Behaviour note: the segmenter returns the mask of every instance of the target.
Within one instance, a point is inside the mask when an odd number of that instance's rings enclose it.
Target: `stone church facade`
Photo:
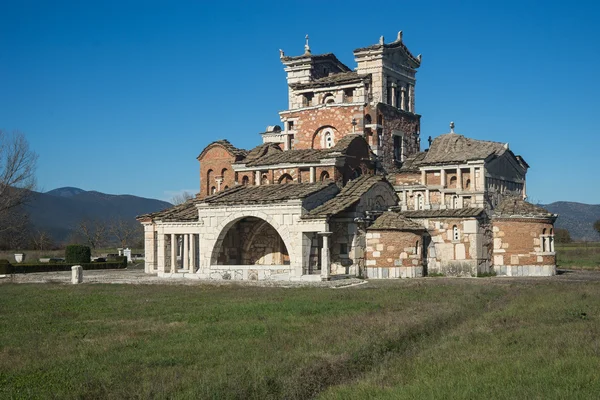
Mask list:
[[[279,113],[281,125],[269,126],[261,135],[263,143],[250,150],[238,148],[225,139],[212,142],[200,154],[200,190],[195,198],[166,210],[137,217],[145,229],[146,272],[165,277],[246,280],[324,280],[357,275],[372,279],[421,277],[432,273],[450,276],[474,276],[492,274],[511,276],[546,276],[556,274],[553,225],[557,216],[525,201],[528,164],[504,143],[471,139],[455,133],[453,123],[450,132],[429,140],[429,148],[421,152],[420,116],[415,111],[416,72],[422,60],[405,47],[401,31],[393,42],[385,43],[383,36],[377,44],[353,50],[357,66],[353,71],[331,54],[312,55],[307,41],[303,55],[287,56],[280,50],[280,59],[287,73],[288,109]]]

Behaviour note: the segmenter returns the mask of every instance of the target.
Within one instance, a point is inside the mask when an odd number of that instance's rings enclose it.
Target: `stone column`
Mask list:
[[[157,267],[156,260],[156,245],[154,224],[150,223],[144,223],[144,236],[145,240],[144,243],[145,265],[145,273],[154,273]]]
[[[159,232],[157,240],[157,268],[158,272],[162,272],[162,273],[166,272],[166,258],[165,249],[166,245],[165,236],[162,232]]]
[[[183,237],[183,242],[182,263],[182,267],[184,270],[189,268],[189,254],[190,256],[189,249],[189,234],[184,234]]]
[[[310,183],[312,183],[316,182],[316,167],[310,167]]]
[[[429,189],[426,189],[425,192],[425,200],[424,209],[430,209],[430,193]]]
[[[440,180],[442,188],[445,188],[446,186],[446,174],[445,169],[442,168],[440,172]]]
[[[422,185],[426,185],[427,184],[426,179],[426,172],[427,171],[423,170],[421,172],[421,183]]]
[[[470,189],[471,191],[475,191],[476,189],[475,169],[474,167],[470,167],[470,180],[471,184]]]
[[[406,211],[407,209],[407,195],[406,190],[403,190],[402,193],[402,204],[401,209],[402,211]]]
[[[416,112],[415,111],[415,100],[414,85],[408,85],[408,100],[409,102],[408,107],[408,111],[412,113]]]
[[[196,239],[196,235],[191,233],[190,238],[190,255],[189,270],[190,274],[195,272],[196,264],[196,256],[197,252]]]
[[[177,249],[178,251],[177,235],[175,234],[171,234],[171,273],[176,273],[177,271]]]
[[[462,182],[462,172],[460,167],[457,167],[457,190],[462,190],[463,187]]]
[[[391,86],[391,96],[392,104],[390,104],[394,107],[397,107],[396,91],[397,85],[396,83],[392,83]]]
[[[261,184],[261,176],[260,171],[255,171],[255,185],[257,185],[257,186]]]
[[[485,190],[485,170],[482,166],[478,168],[479,172],[479,176],[477,180],[477,186],[479,191]]]
[[[330,257],[329,241],[329,237],[333,232],[318,232],[322,237],[323,243],[321,255],[321,276],[322,280],[328,280],[330,275],[330,266],[331,262]]]
[[[403,85],[401,88],[401,101],[400,108],[405,111],[406,111],[407,107],[406,106],[406,89]]]

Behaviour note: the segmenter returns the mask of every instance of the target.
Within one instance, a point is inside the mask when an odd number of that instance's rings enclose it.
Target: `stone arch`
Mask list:
[[[286,173],[286,174],[281,175],[281,176],[278,181],[279,184],[284,184],[293,182],[293,179],[291,175]]]
[[[231,214],[220,223],[215,230],[218,234],[216,238],[208,241],[207,246],[210,265],[217,265],[219,253],[224,239],[227,234],[234,225],[245,218],[252,217],[262,220],[274,229],[281,239],[287,251],[291,266],[296,261],[292,245],[292,236],[287,226],[280,224],[273,218],[269,215],[263,212],[256,211],[254,212],[240,212]]]
[[[330,148],[334,146],[337,141],[340,137],[339,133],[335,127],[327,125],[329,126],[323,126],[318,129],[313,136],[311,146],[311,148],[315,149],[319,149]]]

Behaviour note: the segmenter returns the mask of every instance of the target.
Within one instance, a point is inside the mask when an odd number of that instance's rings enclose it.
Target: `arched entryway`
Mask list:
[[[274,227],[266,221],[260,218],[252,216],[247,216],[233,221],[225,226],[221,232],[212,252],[211,265],[290,265],[290,258],[288,250],[283,239]]]

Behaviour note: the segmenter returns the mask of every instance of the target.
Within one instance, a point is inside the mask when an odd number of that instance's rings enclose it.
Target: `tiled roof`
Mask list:
[[[524,200],[519,196],[505,196],[501,202],[497,205],[493,211],[493,215],[497,217],[526,217],[551,218],[556,217],[556,215],[541,207],[530,203]]]
[[[247,153],[244,159],[239,162],[246,162],[252,161],[258,159],[267,155],[279,153],[284,152],[276,144],[272,143],[265,143],[255,147],[249,151]]]
[[[355,134],[344,135],[331,149],[305,149],[289,150],[283,151],[277,148],[264,151],[264,145],[258,147],[252,150],[242,162],[246,162],[246,166],[257,166],[296,163],[310,163],[319,162],[321,159],[333,157],[336,152],[345,155],[353,140],[357,139],[365,140],[361,135]],[[260,151],[254,152],[258,148],[262,149],[262,156]]]
[[[423,160],[418,163],[422,165],[465,162],[471,160],[481,160],[493,155],[499,156],[507,151],[507,147],[502,143],[471,139],[455,133],[451,133],[437,136],[433,141]]]
[[[139,220],[149,218],[153,220],[166,221],[198,221],[198,211],[195,205],[197,200],[195,199],[191,199],[183,203],[158,212],[141,215],[135,218]]]
[[[359,74],[353,70],[349,72],[333,73],[325,77],[321,78],[308,82],[291,84],[290,86],[295,89],[315,88],[343,84],[355,82],[359,82],[366,78],[370,78],[371,74]]]
[[[385,180],[384,176],[376,175],[364,175],[347,183],[340,193],[330,200],[312,210],[302,217],[307,219],[322,218],[328,217],[339,213],[346,210],[356,204],[360,200],[361,196],[367,192],[371,187],[377,183]]]
[[[419,163],[423,161],[428,152],[419,152],[414,154],[413,154],[406,158],[402,164],[401,168],[399,168],[399,172],[419,172]]]
[[[305,198],[326,188],[335,184],[332,182],[318,182],[314,183],[296,183],[278,184],[254,186],[237,186],[204,198],[201,202],[207,203],[212,205],[239,204],[256,204],[271,203]]]
[[[224,147],[228,152],[237,158],[245,157],[247,153],[247,150],[238,148],[234,146],[226,139],[215,141],[206,146],[204,150],[202,151],[198,157],[198,159],[201,158],[207,149],[214,145],[220,145]]]
[[[388,211],[379,216],[373,224],[367,229],[372,230],[388,230],[411,231],[424,231],[426,230],[423,225],[420,224],[409,219],[395,211]]]
[[[484,213],[484,208],[462,208],[460,209],[429,210],[402,211],[402,215],[408,218],[427,218],[442,217],[453,218],[472,217],[476,217]]]

